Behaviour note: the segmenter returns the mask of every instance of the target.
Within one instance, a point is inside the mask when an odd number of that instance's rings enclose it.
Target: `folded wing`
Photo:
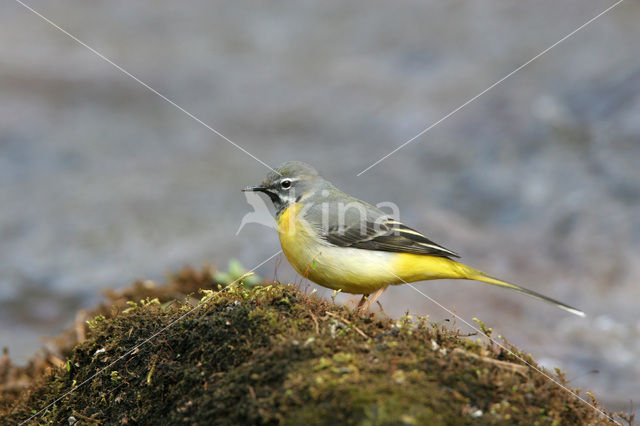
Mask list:
[[[352,247],[362,249],[421,254],[444,257],[460,257],[456,253],[433,242],[417,231],[399,222],[389,218],[383,218],[374,222],[367,220],[347,225],[341,229],[336,226],[330,228],[323,236],[325,240],[334,245],[342,247]]]

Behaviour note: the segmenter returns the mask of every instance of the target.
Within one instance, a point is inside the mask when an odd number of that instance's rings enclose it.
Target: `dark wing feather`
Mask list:
[[[342,247],[351,247],[370,250],[375,250],[421,254],[444,257],[460,257],[456,253],[433,242],[420,233],[394,220],[388,219],[378,224],[368,221],[361,225],[348,227],[341,232],[337,227],[329,229],[324,238],[330,243]]]

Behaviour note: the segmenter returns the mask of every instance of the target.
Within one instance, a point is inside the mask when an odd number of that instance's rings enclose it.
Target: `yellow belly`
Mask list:
[[[291,264],[301,275],[322,286],[332,289],[357,294],[370,294],[383,287],[408,282],[445,278],[466,278],[465,266],[446,258],[423,255],[359,249],[346,247],[338,247],[325,242],[317,234],[316,230],[301,220],[299,213],[302,207],[300,203],[296,203],[280,214],[277,220],[279,236],[283,251]]]

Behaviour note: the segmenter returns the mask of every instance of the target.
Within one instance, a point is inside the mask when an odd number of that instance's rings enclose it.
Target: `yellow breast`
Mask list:
[[[295,269],[302,275],[308,277],[309,273],[308,270],[313,264],[316,253],[317,242],[314,240],[317,238],[299,213],[302,209],[303,205],[299,203],[294,203],[285,210],[276,218],[277,228],[279,235],[282,248],[287,258]]]
[[[303,205],[295,202],[277,217],[278,232],[283,251],[289,261],[299,274],[318,284],[331,289],[358,294],[369,294],[385,286],[398,283],[398,279],[386,268],[391,264],[394,254],[387,252],[382,252],[334,246],[323,240],[318,233],[319,224],[315,225],[307,222],[302,216],[301,212]]]
[[[462,278],[462,265],[450,259],[425,255],[369,250],[347,247],[339,247],[328,243],[317,233],[321,225],[308,223],[303,216],[301,203],[294,203],[280,214],[276,220],[282,249],[289,261],[299,274],[322,286],[332,289],[357,294],[370,294],[383,287],[408,282],[445,278]]]

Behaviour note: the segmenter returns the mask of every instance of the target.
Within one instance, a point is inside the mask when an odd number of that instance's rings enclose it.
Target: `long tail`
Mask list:
[[[465,267],[467,279],[475,280],[506,288],[512,289],[528,295],[537,299],[556,305],[556,306],[573,314],[583,317],[586,316],[584,312],[559,301],[543,295],[534,291],[492,277],[480,271],[474,269],[466,265],[460,264]]]

